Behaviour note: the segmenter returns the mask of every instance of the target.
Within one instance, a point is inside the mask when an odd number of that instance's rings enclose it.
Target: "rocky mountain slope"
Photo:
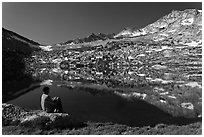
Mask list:
[[[105,45],[109,42],[116,41],[121,41],[125,39],[129,39],[131,41],[139,41],[158,44],[162,44],[185,45],[194,46],[201,45],[202,43],[201,38],[202,40],[202,10],[192,9],[187,9],[183,11],[181,11],[175,10],[163,17],[141,29],[134,29],[126,28],[119,33],[115,35],[114,33],[112,34],[107,34],[109,35],[98,33],[100,34],[91,34],[91,35],[84,38],[79,38],[74,40],[70,40],[66,42],[60,43],[53,45],[43,46],[46,48],[42,49],[46,51],[58,50],[62,50],[72,48],[80,48],[88,46],[92,46]]]
[[[202,34],[202,12],[201,10],[191,9],[187,9],[183,11],[176,11],[178,10],[173,11],[169,14],[161,18],[155,22],[143,28],[136,30],[126,29],[122,31],[118,34],[114,36],[115,38],[122,37],[140,37],[142,36],[146,38],[151,39],[157,42],[172,43],[177,44],[181,44],[194,45],[201,44]]]

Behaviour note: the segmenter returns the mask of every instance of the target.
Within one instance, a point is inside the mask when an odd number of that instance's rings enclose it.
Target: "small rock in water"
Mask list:
[[[131,94],[135,97],[138,97],[142,99],[146,99],[144,98],[148,95],[146,94],[143,93],[143,94],[135,92]]]
[[[201,114],[196,117],[202,118],[201,117],[203,116]]]

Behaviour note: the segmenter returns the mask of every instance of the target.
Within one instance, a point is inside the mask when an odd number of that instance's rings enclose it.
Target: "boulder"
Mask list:
[[[20,115],[26,112],[26,110],[22,108],[15,106],[11,104],[9,104],[3,103],[2,106],[2,124],[3,126],[12,125],[18,125],[20,122],[20,120],[19,120],[21,116]]]
[[[28,127],[50,128],[67,128],[72,127],[79,126],[83,124],[83,122],[72,117],[68,114],[64,113],[47,113],[43,111],[39,110],[36,111],[26,110],[20,107],[12,105],[13,104],[4,104],[6,103],[2,104],[2,118],[3,126],[14,125],[18,125]]]

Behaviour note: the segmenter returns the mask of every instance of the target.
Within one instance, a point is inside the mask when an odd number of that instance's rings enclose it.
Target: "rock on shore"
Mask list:
[[[79,125],[83,124],[83,123],[76,119],[75,119],[68,114],[64,113],[47,113],[40,110],[33,111],[24,109],[20,107],[9,104],[3,103],[2,106],[2,125],[5,126],[12,126],[10,125],[17,126],[17,125],[29,127],[50,128],[67,128],[75,126],[79,126]]]

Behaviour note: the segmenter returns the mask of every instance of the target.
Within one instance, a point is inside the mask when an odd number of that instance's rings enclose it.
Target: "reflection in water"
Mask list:
[[[3,58],[2,59],[2,67],[3,71],[2,76],[2,91],[3,97],[2,102],[6,102],[10,100],[14,99],[28,92],[30,87],[32,89],[33,89],[39,86],[32,84],[35,82],[31,74],[25,73],[26,63],[25,64],[25,59],[28,55],[29,57],[31,53],[25,53],[14,51],[4,50],[2,53]],[[9,44],[9,43],[10,42],[6,43]],[[25,46],[27,46],[26,44]]]
[[[57,83],[53,83],[51,87],[50,94],[52,96],[58,96],[61,98],[64,111],[79,119],[86,121],[103,122],[110,122],[124,124],[131,126],[153,126],[159,123],[173,124],[185,124],[182,121],[178,122],[176,118],[172,118],[169,114],[150,104],[142,100],[139,100],[133,97],[128,100],[122,98],[111,92],[107,93],[101,92],[93,92],[89,91],[85,92],[81,90],[73,89],[69,89],[60,87],[56,87]],[[42,87],[34,90],[20,97],[7,103],[11,103],[27,108],[40,109],[40,99],[42,92]],[[30,100],[32,96],[32,101]],[[196,120],[195,118],[191,120]]]

